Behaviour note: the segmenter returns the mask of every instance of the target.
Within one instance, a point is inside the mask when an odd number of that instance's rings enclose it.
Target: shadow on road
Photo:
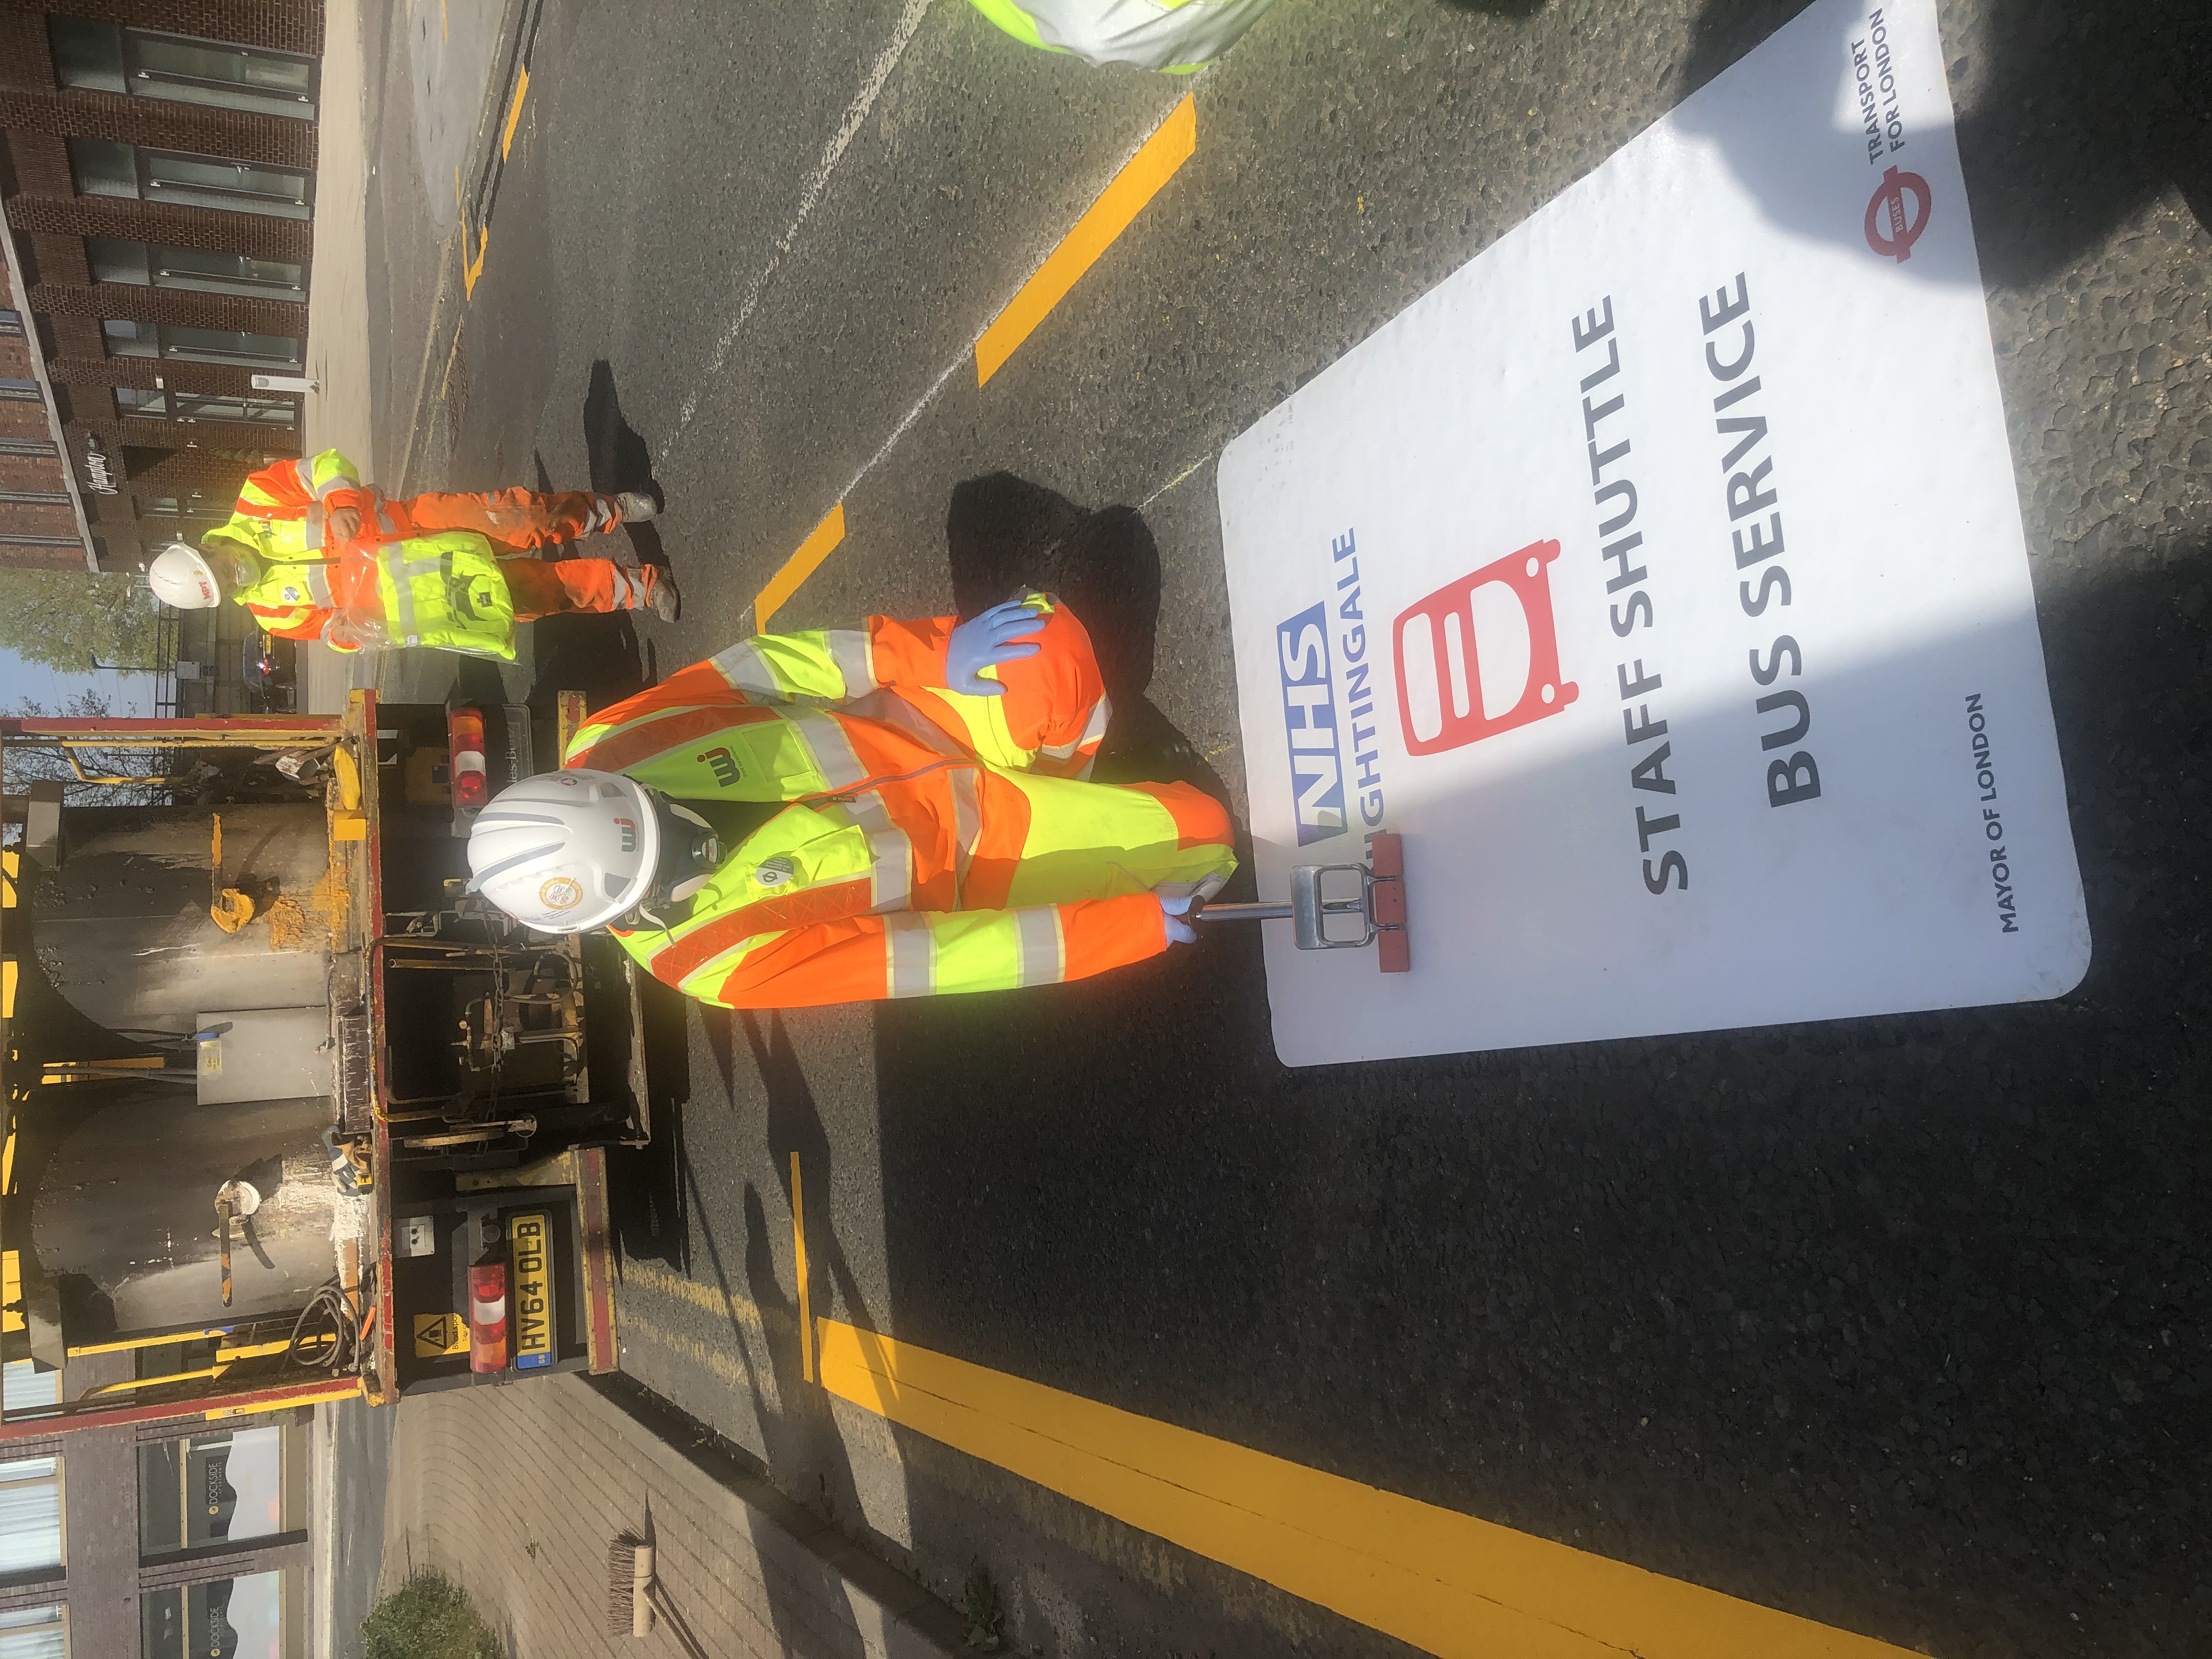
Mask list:
[[[653,478],[650,447],[623,417],[611,364],[602,358],[592,365],[583,411],[583,425],[591,489],[603,495],[635,490],[661,498],[659,487]],[[624,526],[642,563],[666,567],[668,561],[657,523],[645,522]]]
[[[2212,9],[2199,0],[2134,0],[2118,5],[2075,0],[1985,0],[1946,9],[1948,78],[1957,108],[1958,137],[1984,276],[2003,285],[2036,286],[2104,240],[2169,187],[2179,190],[2200,224],[2212,229]],[[1801,0],[1709,0],[1696,26],[1685,90],[1708,82],[1804,9]],[[1769,210],[1783,222],[1797,222],[1796,205],[1766,191]],[[1759,189],[1761,159],[1738,154],[1747,182]],[[1805,224],[1808,234],[1843,235],[1832,226]]]
[[[2197,1421],[2212,1302],[2196,1209],[2212,1169],[2212,1056],[2199,1035],[2212,1015],[2212,890],[2198,872],[2212,747],[2201,686],[2212,651],[2212,557],[2203,548],[2142,574],[2046,595],[2042,625],[2096,957],[2080,989],[2059,1001],[1290,1072],[1275,1060],[1256,937],[1241,933],[1069,987],[884,1005],[875,1027],[892,1316],[901,1339],[1771,1605],[1936,1653],[2159,1651],[2212,1619],[2191,1518],[2212,1473]],[[917,1548],[964,1547],[970,1522],[953,1503],[915,1507]]]
[[[657,665],[627,613],[607,616],[562,616],[533,623],[537,674],[530,700],[541,706],[560,690],[580,690],[594,709],[634,694],[652,683]],[[591,489],[604,495],[634,489],[659,495],[651,476],[650,447],[622,416],[612,368],[604,358],[592,364],[582,413]],[[641,562],[666,568],[668,562],[656,523],[644,522],[623,526]],[[543,459],[532,453],[539,489],[550,487]]]

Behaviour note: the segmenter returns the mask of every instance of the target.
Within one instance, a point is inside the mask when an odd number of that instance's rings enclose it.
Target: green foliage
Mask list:
[[[156,611],[150,594],[138,578],[88,572],[0,568],[0,646],[27,659],[64,672],[90,670],[94,660],[131,667],[151,667],[155,647]]]
[[[978,1562],[966,1582],[963,1611],[967,1620],[966,1644],[987,1652],[996,1652],[1002,1644],[1001,1626],[1004,1615],[994,1585],[987,1570]]]
[[[477,1614],[464,1589],[441,1577],[422,1572],[410,1578],[402,1589],[380,1601],[363,1625],[366,1659],[501,1659],[502,1650],[497,1638]]]

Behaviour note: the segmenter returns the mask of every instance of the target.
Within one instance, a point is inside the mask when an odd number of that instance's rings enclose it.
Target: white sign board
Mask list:
[[[1265,925],[1276,1048],[1291,1065],[1623,1036],[2051,997],[2079,982],[2090,951],[2002,411],[1932,3],[1823,0],[1243,434],[1222,457],[1219,487],[1260,896],[1280,899],[1291,866],[1357,860],[1374,829],[1404,834],[1413,971],[1382,978],[1370,951],[1297,952],[1285,926]]]

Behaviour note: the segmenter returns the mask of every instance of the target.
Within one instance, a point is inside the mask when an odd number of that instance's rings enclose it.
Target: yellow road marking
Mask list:
[[[803,1202],[799,1153],[795,1150],[790,1153],[791,1195],[796,1271],[798,1310],[803,1381],[811,1383],[816,1380],[813,1343],[811,1340],[809,1279],[803,1215]]]
[[[844,512],[841,501],[806,538],[757,597],[755,603],[755,631],[766,633],[770,617],[780,610],[842,540],[845,533]]]
[[[1125,166],[1035,273],[978,338],[975,349],[978,386],[987,382],[1195,150],[1194,100],[1188,94]]]
[[[529,82],[528,70],[526,64],[520,67],[518,80],[502,135],[501,144],[502,161],[507,157],[522,108]]]
[[[831,1394],[1212,1559],[1437,1655],[1550,1659],[1900,1659],[1906,1650],[986,1369],[824,1318],[816,1322],[822,1383]]]
[[[623,1294],[638,1289],[652,1291],[671,1301],[685,1302],[709,1314],[729,1320],[750,1335],[764,1340],[768,1331],[763,1316],[750,1298],[726,1292],[718,1285],[691,1279],[650,1261],[626,1258],[621,1263],[621,1285]]]
[[[479,245],[473,262],[465,264],[464,272],[465,295],[472,298],[473,289],[483,270],[489,240],[488,226],[479,232]]]

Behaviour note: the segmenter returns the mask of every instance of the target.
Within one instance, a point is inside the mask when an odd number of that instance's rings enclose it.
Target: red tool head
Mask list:
[[[1401,837],[1395,832],[1379,832],[1368,839],[1369,867],[1376,879],[1369,890],[1372,918],[1379,929],[1376,940],[1379,969],[1385,973],[1409,973],[1411,965]]]

